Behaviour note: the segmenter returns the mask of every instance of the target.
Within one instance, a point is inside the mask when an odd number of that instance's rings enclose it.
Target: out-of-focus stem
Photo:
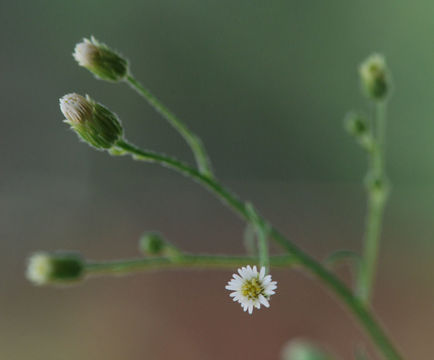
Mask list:
[[[369,152],[370,160],[367,182],[367,209],[366,226],[364,240],[364,247],[362,261],[360,266],[357,287],[357,293],[361,300],[367,305],[370,303],[375,277],[377,267],[379,248],[384,210],[387,199],[389,185],[385,173],[385,140],[386,118],[386,101],[379,101],[374,105],[376,106],[375,133],[373,134],[375,141],[375,145],[373,151]]]
[[[127,83],[138,93],[158,112],[176,129],[185,140],[191,149],[195,157],[196,162],[200,172],[205,175],[211,177],[213,176],[211,164],[209,158],[201,141],[196,135],[192,133],[184,123],[155,97],[155,96],[130,74],[126,78]]]
[[[99,262],[87,262],[85,268],[86,274],[91,276],[96,275],[118,275],[154,269],[185,268],[214,268],[231,269],[250,264],[258,263],[258,257],[246,256],[205,255],[185,254],[180,254],[173,258],[165,257],[154,257],[134,259]],[[290,255],[283,255],[279,256],[272,256],[269,263],[274,267],[289,267],[297,264],[296,258]]]
[[[331,272],[327,270],[324,266],[283,236],[279,231],[270,225],[269,230],[269,234],[272,239],[294,257],[297,264],[320,280],[333,293],[345,304],[347,308],[356,318],[369,335],[386,360],[401,360],[403,358],[388,337],[375,317],[359,298],[354,295],[350,289]],[[120,141],[116,144],[119,150],[132,155],[134,159],[139,160],[157,163],[175,170],[195,180],[208,189],[244,219],[250,222],[250,214],[246,204],[240,200],[216,181],[175,159],[167,157],[163,155],[148,151],[144,151],[125,141]],[[265,224],[267,221],[258,215],[259,219]]]

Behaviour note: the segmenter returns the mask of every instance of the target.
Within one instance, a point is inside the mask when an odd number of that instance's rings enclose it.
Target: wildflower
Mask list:
[[[74,131],[78,134],[81,139],[93,146],[100,149],[109,149],[113,147],[117,141],[121,139],[123,130],[118,117],[104,106],[95,102],[88,96],[84,97],[78,94],[73,93],[63,96],[60,100],[60,109],[66,118],[65,122],[69,124]]]
[[[57,283],[68,282],[80,279],[83,273],[84,268],[84,264],[80,256],[73,254],[51,254],[40,252],[32,255],[29,259],[26,273],[28,280],[32,282],[36,285],[44,285],[52,283]]]
[[[374,54],[370,56],[360,65],[359,70],[362,85],[368,97],[372,98],[374,100],[383,100],[387,95],[390,90],[390,80],[387,67],[383,56],[379,54]]]
[[[91,72],[99,79],[110,81],[119,81],[124,79],[128,72],[128,61],[104,44],[97,41],[93,36],[89,39],[84,38],[80,43],[76,44],[74,51],[73,56],[80,66],[87,68]]]
[[[242,306],[244,311],[248,311],[251,315],[254,307],[258,309],[260,308],[261,304],[266,307],[269,307],[269,300],[271,295],[275,294],[275,290],[277,287],[277,282],[272,280],[271,275],[265,275],[265,267],[261,267],[260,272],[258,272],[256,266],[251,267],[250,265],[238,269],[238,274],[234,274],[233,277],[225,288],[228,290],[234,291],[230,295],[234,301],[238,301]]]

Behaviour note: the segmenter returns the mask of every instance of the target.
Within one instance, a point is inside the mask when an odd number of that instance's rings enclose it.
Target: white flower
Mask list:
[[[230,295],[234,301],[238,301],[242,306],[244,311],[248,311],[251,315],[254,307],[258,309],[260,308],[261,304],[269,308],[269,300],[271,295],[275,294],[275,290],[277,287],[277,282],[272,280],[271,275],[265,275],[266,269],[262,266],[259,273],[256,266],[246,265],[248,266],[238,269],[238,274],[233,274],[233,277],[225,288],[228,290],[234,291]]]
[[[61,110],[64,115],[70,123],[81,123],[86,121],[92,118],[93,109],[91,104],[89,100],[80,95],[75,93],[71,93],[64,96],[59,100]]]
[[[81,43],[76,44],[74,51],[73,56],[80,66],[87,67],[94,66],[94,62],[99,50],[96,42],[92,36],[91,40],[85,38]]]
[[[27,278],[32,282],[37,285],[43,285],[49,282],[52,271],[52,263],[50,258],[47,254],[43,253],[36,253],[30,257],[28,264],[27,271]]]

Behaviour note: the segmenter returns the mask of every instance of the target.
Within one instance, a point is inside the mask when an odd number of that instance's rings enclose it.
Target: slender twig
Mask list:
[[[102,275],[104,274],[111,275],[131,274],[130,273],[153,269],[188,268],[231,268],[238,267],[258,262],[260,258],[252,256],[238,256],[191,254],[182,254],[174,258],[164,257],[154,257],[134,259],[99,262],[87,261],[85,270],[87,275]],[[290,255],[280,255],[270,257],[270,264],[274,267],[289,267],[297,264],[296,258]]]
[[[127,83],[138,93],[158,112],[178,131],[185,140],[191,149],[195,157],[196,162],[200,172],[205,175],[212,177],[213,175],[211,164],[209,158],[199,137],[192,133],[182,121],[157,99],[155,96],[130,74],[126,78]]]
[[[261,267],[265,267],[266,271],[268,272],[270,264],[268,246],[269,228],[268,224],[264,223],[263,219],[259,216],[254,207],[251,203],[246,203],[246,209],[248,213],[250,222],[254,227],[257,240],[258,244],[257,248],[259,253],[259,263]]]
[[[367,180],[367,207],[366,228],[364,238],[364,246],[363,255],[358,278],[357,293],[360,298],[364,303],[369,304],[371,298],[375,277],[378,259],[379,248],[384,210],[387,199],[388,191],[388,184],[385,172],[385,156],[384,152],[385,144],[386,112],[386,101],[380,101],[375,104],[376,110],[376,118],[374,124],[376,130],[373,135],[375,142],[375,146],[369,154],[369,168]]]
[[[350,289],[333,274],[322,265],[278,232],[279,231],[270,225],[270,237],[296,259],[298,264],[317,278],[331,290],[347,307],[350,311],[359,321],[383,355],[386,360],[399,360],[403,359],[369,309],[363,303],[360,299],[353,295]],[[241,216],[245,220],[249,221],[249,214],[245,204],[216,181],[175,159],[156,153],[142,150],[135,146],[125,141],[121,140],[117,144],[118,149],[132,155],[134,159],[139,160],[157,163],[175,170],[195,180],[215,194],[221,200]],[[265,220],[260,217],[263,222],[267,223]]]

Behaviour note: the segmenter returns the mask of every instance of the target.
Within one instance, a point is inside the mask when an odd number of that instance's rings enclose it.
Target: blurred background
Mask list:
[[[0,175],[0,359],[112,360],[119,359],[278,359],[286,341],[301,337],[313,339],[342,359],[351,359],[354,344],[369,343],[350,316],[318,283],[295,271],[274,271],[273,276],[280,284],[270,309],[247,315],[230,300],[224,286],[232,271],[174,271],[146,273],[123,278],[96,278],[70,288],[36,288],[24,279],[26,257],[35,250],[78,250],[88,258],[99,260],[138,256],[137,241],[145,230],[159,230],[178,246],[188,251],[241,254],[243,223],[198,185],[159,166],[136,163],[127,158],[113,158],[80,142],[62,121],[57,99],[69,92],[87,93],[120,115],[131,142],[193,162],[191,153],[178,134],[125,84],[111,84],[95,80],[87,70],[78,67],[71,56],[75,43],[92,34],[130,58],[133,73],[196,132],[205,142],[219,179],[245,199],[253,201],[259,210],[288,236],[319,259],[337,248],[360,249],[365,203],[362,181],[366,167],[365,155],[343,129],[342,119],[351,108],[369,114],[371,110],[359,90],[357,65],[374,50],[384,53],[394,76],[394,93],[390,103],[388,130],[388,172],[394,187],[386,213],[381,259],[374,302],[375,309],[408,359],[432,359],[434,352],[434,261],[434,145],[433,63],[434,5],[432,1],[226,1],[170,0],[126,1],[0,1]]]

